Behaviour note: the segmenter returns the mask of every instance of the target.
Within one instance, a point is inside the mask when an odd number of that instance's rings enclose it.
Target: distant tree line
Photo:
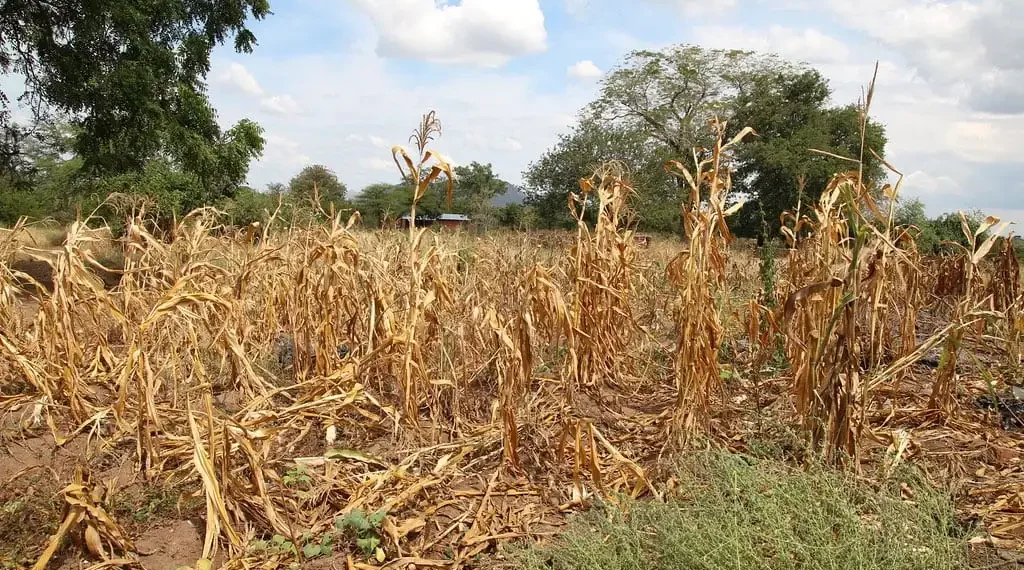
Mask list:
[[[393,222],[410,211],[412,195],[407,181],[374,183],[366,187],[353,197],[348,196],[347,189],[333,171],[322,165],[312,165],[306,167],[287,184],[271,183],[263,193],[247,187],[240,188],[233,197],[221,203],[222,208],[230,215],[233,223],[240,225],[263,220],[272,212],[279,210],[279,215],[286,220],[306,221],[332,213],[342,213],[345,219],[354,211],[358,211],[365,227],[378,228]],[[455,167],[456,178],[451,203],[447,202],[441,182],[417,203],[417,216],[433,217],[443,213],[459,213],[469,215],[473,225],[483,227],[528,227],[535,222],[531,220],[532,208],[521,204],[510,204],[499,207],[492,205],[492,200],[507,191],[509,185],[494,173],[492,165],[473,162],[468,165]]]
[[[14,122],[9,99],[0,91],[0,223],[10,224],[22,216],[68,221],[103,204],[112,193],[144,199],[150,212],[165,222],[203,205],[220,207],[239,225],[256,221],[275,211],[289,220],[314,220],[330,214],[358,210],[367,226],[378,227],[408,212],[411,198],[405,180],[373,184],[353,196],[329,167],[310,164],[289,181],[258,190],[245,185],[249,164],[263,154],[263,128],[246,118],[223,130],[209,101],[205,84],[212,48],[230,41],[238,52],[252,52],[257,40],[246,23],[270,14],[268,0],[105,0],[87,3],[8,2],[0,8],[0,75],[26,85],[20,100],[32,111],[30,120]],[[527,202],[494,207],[493,200],[508,188],[488,164],[474,163],[455,169],[458,179],[451,205],[443,201],[444,192],[429,192],[417,206],[420,214],[466,213],[481,227],[572,227],[567,196],[602,163],[614,159],[625,165],[636,194],[631,201],[641,230],[680,233],[680,207],[689,195],[686,182],[665,174],[665,160],[678,160],[690,166],[708,155],[712,119],[727,121],[729,137],[748,125],[757,131],[736,148],[733,195],[749,200],[730,223],[739,235],[777,234],[781,212],[795,207],[800,191],[805,201],[816,199],[832,175],[851,166],[841,158],[808,152],[812,147],[838,156],[859,156],[862,125],[866,126],[864,168],[868,181],[877,187],[884,177],[885,131],[881,124],[862,119],[856,106],[832,106],[829,84],[817,70],[767,54],[679,45],[656,51],[633,51],[603,79],[598,97],[579,112],[579,121],[523,173]],[[921,222],[921,244],[941,243],[954,217]]]

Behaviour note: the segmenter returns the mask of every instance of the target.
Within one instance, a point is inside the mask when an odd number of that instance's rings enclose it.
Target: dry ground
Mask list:
[[[411,253],[406,233],[349,231],[339,227],[268,235],[256,245],[217,235],[200,223],[167,245],[139,232],[123,278],[91,279],[95,244],[120,252],[122,244],[82,233],[62,248],[10,245],[0,261],[16,272],[5,282],[4,349],[0,355],[0,535],[0,557],[8,567],[30,566],[55,544],[48,567],[138,565],[156,570],[193,566],[204,556],[233,568],[272,567],[298,560],[311,567],[472,567],[504,541],[551,536],[598,495],[652,497],[672,481],[673,456],[682,449],[671,434],[676,403],[672,356],[678,305],[665,271],[683,244],[658,238],[647,249],[619,244],[628,258],[629,315],[600,317],[624,324],[584,359],[571,342],[552,334],[557,290],[570,312],[581,286],[573,281],[575,235],[555,233],[487,235],[431,233]],[[865,479],[878,481],[912,465],[953,494],[964,523],[978,525],[971,543],[993,564],[1011,564],[1024,540],[1024,433],[976,399],[1021,382],[1017,359],[986,330],[967,337],[958,367],[957,410],[951,417],[928,410],[936,363],[922,358],[901,381],[877,387],[857,408],[864,419],[858,468]],[[685,445],[718,445],[742,453],[774,456],[797,464],[811,459],[790,394],[792,376],[782,359],[771,358],[758,369],[746,330],[747,306],[761,288],[752,244],[733,245],[717,297],[723,317],[722,378],[704,434]],[[356,531],[336,527],[339,516],[386,509],[387,517],[368,533],[379,538],[380,550],[359,551]],[[924,304],[916,332],[924,340],[947,321],[949,308],[937,299]],[[293,362],[282,362],[275,348],[282,334],[297,339]],[[568,384],[576,366],[592,366],[593,383]],[[332,553],[300,553],[330,534]],[[275,534],[299,546],[293,555],[275,546]],[[544,307],[523,320],[524,299]],[[306,364],[304,342],[317,354]],[[787,274],[783,255],[777,273]]]

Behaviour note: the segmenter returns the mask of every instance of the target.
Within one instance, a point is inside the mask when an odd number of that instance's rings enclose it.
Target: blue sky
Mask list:
[[[455,3],[430,0],[272,0],[273,15],[253,27],[261,43],[253,54],[237,54],[227,48],[217,49],[210,78],[210,95],[225,125],[243,117],[253,117],[266,128],[268,152],[250,171],[250,182],[257,186],[288,179],[305,164],[320,162],[335,170],[353,193],[370,183],[396,179],[389,146],[404,143],[422,112],[436,108],[445,130],[436,147],[458,163],[490,162],[505,179],[519,183],[523,169],[555,141],[598,90],[600,78],[629,50],[683,43],[767,51],[814,65],[830,79],[836,105],[856,102],[876,60],[881,67],[873,116],[887,126],[890,142],[887,158],[906,175],[903,194],[923,198],[931,213],[976,208],[1024,224],[1024,154],[1018,148],[1024,129],[1024,0],[464,0]]]

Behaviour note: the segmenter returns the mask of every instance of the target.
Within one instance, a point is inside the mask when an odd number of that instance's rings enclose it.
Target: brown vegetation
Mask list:
[[[912,458],[939,482],[965,484],[961,510],[979,518],[993,541],[1024,539],[1020,435],[995,426],[986,412],[955,405],[983,387],[981,370],[967,370],[958,354],[975,353],[989,366],[1015,370],[1020,361],[1019,270],[1004,252],[994,264],[985,256],[996,240],[970,231],[971,246],[955,264],[940,268],[923,263],[906,228],[893,227],[891,207],[878,205],[900,190],[865,186],[856,169],[837,175],[818,202],[787,217],[788,246],[777,292],[756,292],[756,267],[748,253],[728,244],[729,149],[737,140],[719,143],[692,173],[679,163],[668,164],[692,189],[684,208],[687,242],[655,241],[641,251],[630,227],[628,179],[612,164],[585,180],[570,204],[579,221],[575,238],[553,234],[505,234],[477,237],[410,228],[409,233],[361,231],[337,217],[328,226],[281,227],[272,218],[259,236],[220,237],[216,213],[196,210],[173,228],[173,240],[157,239],[144,213],[130,216],[122,240],[123,276],[112,289],[95,278],[94,231],[75,223],[45,261],[52,269],[52,287],[38,286],[14,264],[24,252],[20,226],[0,236],[0,396],[5,438],[50,436],[56,448],[86,442],[72,472],[58,475],[64,509],[51,537],[29,548],[42,569],[70,537],[106,566],[132,564],[141,553],[110,502],[126,485],[185,487],[204,503],[201,558],[235,568],[270,567],[321,555],[322,536],[346,535],[345,517],[383,511],[382,519],[336,549],[352,567],[460,567],[501,541],[556,533],[566,513],[589,506],[593,497],[656,497],[672,480],[672,443],[711,437],[743,450],[786,425],[801,425],[809,453],[790,447],[791,457],[823,456],[884,478]],[[418,157],[397,151],[418,198],[448,167],[427,150],[432,117],[418,131]],[[919,361],[938,345],[945,347],[934,377]],[[790,365],[787,371],[767,367],[780,342]],[[596,226],[584,224],[580,206],[596,198]],[[136,483],[124,482],[110,456],[130,464]],[[934,287],[950,288],[949,273],[962,276],[963,286],[939,296]],[[771,295],[784,301],[776,310],[762,304]],[[19,470],[0,486],[26,476]]]

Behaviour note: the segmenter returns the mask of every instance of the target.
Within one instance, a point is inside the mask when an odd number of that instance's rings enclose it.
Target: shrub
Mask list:
[[[602,506],[573,521],[567,533],[547,547],[529,547],[509,552],[517,566],[526,569],[658,570],[663,569],[781,569],[934,570],[966,567],[966,548],[955,527],[951,505],[945,496],[920,484],[913,484],[913,501],[901,499],[898,484],[878,490],[842,474],[821,468],[797,472],[780,463],[727,454],[710,453],[696,455],[681,470],[677,487],[683,495],[663,503],[650,501],[626,502],[622,508]]]

